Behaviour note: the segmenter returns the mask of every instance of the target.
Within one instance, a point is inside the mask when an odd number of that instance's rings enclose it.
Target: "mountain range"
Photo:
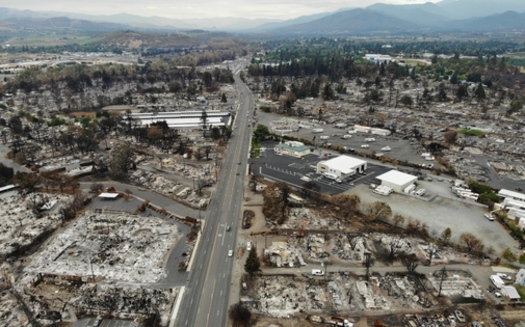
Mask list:
[[[287,35],[378,35],[460,32],[494,32],[525,31],[525,0],[443,0],[436,3],[397,5],[379,3],[363,8],[341,9],[335,12],[324,12],[283,21],[264,19],[237,18],[175,19],[160,17],[146,17],[124,13],[106,16],[59,12],[40,12],[7,8],[0,8],[0,30],[7,31],[47,30],[68,31],[88,31],[93,32],[131,29],[146,30],[162,30],[167,31],[197,29],[226,31],[245,33],[257,33]]]

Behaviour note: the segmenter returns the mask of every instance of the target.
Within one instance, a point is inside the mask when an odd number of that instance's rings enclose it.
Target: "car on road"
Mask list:
[[[238,162],[238,165],[241,165],[241,162]]]
[[[489,220],[492,221],[494,221],[495,220],[493,216],[489,213],[485,214],[484,213],[484,217]]]
[[[228,257],[232,257],[233,255],[233,250],[229,250],[228,253]]]
[[[227,226],[226,231],[229,231],[227,232],[231,231],[231,226]]]
[[[319,269],[312,269],[312,275],[315,276],[324,276],[324,271],[323,271]]]
[[[241,174],[238,172],[235,174],[238,176]]]
[[[142,188],[138,188],[139,191],[146,191],[146,189]]]
[[[369,148],[369,145],[368,144],[365,144],[361,145],[361,148]]]

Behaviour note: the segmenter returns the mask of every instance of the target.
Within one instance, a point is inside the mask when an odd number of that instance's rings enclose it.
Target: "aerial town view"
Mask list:
[[[326,3],[290,0],[269,3],[260,0],[182,3],[163,1],[94,1],[77,6],[65,0],[48,1],[22,0],[0,4],[0,327],[313,327],[317,326],[370,327],[525,327],[525,0],[450,0],[416,1],[333,0]]]

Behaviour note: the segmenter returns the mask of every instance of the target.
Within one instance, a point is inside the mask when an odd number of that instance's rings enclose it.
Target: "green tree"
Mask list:
[[[259,124],[253,133],[253,135],[254,141],[259,143],[265,140],[269,137],[270,133],[270,132],[267,126]]]
[[[323,89],[322,96],[324,100],[331,100],[335,98],[335,93],[330,83],[326,83]]]
[[[5,166],[3,163],[0,163],[0,186],[6,185],[6,184],[10,183],[14,176],[14,169],[10,167]]]
[[[483,86],[481,82],[479,82],[475,90],[475,95],[479,102],[485,100],[486,96],[486,94]]]
[[[129,146],[124,144],[119,144],[113,148],[110,154],[109,163],[108,167],[110,173],[113,178],[118,179],[122,179],[126,177],[130,168],[133,163],[133,152]]]
[[[440,237],[441,241],[446,244],[450,241],[452,234],[451,228],[449,227],[448,227],[441,233]]]
[[[249,274],[250,277],[253,277],[255,273],[261,271],[261,265],[259,257],[257,255],[255,247],[252,247],[250,251],[244,267],[245,268],[245,272]]]
[[[517,258],[516,256],[508,246],[504,251],[503,250],[501,257],[510,262],[513,262],[517,260]]]
[[[240,302],[237,303],[232,305],[231,305],[229,309],[229,317],[232,321],[234,327],[244,327],[248,326],[251,318],[251,313],[247,307],[245,306]]]

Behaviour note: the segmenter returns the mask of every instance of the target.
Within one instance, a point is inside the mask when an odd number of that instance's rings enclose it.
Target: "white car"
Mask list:
[[[232,257],[233,255],[233,250],[229,250],[228,253],[228,257]]]
[[[246,246],[246,250],[249,251],[251,251],[252,247],[252,243],[251,242],[247,242]]]
[[[369,148],[369,145],[368,144],[365,144],[361,145],[361,148]]]
[[[494,221],[495,220],[493,216],[489,213],[488,214],[484,214],[484,217],[490,221]]]

